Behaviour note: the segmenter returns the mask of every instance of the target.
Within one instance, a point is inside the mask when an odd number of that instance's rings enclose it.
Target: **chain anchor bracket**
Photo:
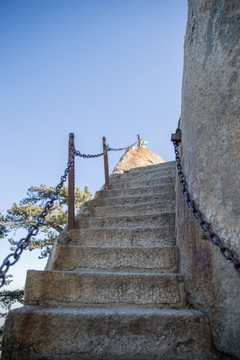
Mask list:
[[[171,140],[172,142],[176,142],[177,144],[180,143],[181,143],[181,133],[179,132],[175,132],[177,133],[171,134]]]

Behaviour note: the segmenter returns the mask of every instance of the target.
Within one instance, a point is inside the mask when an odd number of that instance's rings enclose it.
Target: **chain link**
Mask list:
[[[101,153],[97,154],[82,154],[81,152],[74,149],[73,152],[74,155],[77,156],[84,158],[97,158],[102,156],[106,154],[109,150],[107,150]]]
[[[107,150],[103,152],[96,154],[82,154],[81,152],[74,149],[73,152],[74,155],[77,156],[84,158],[96,158],[100,157],[104,155],[110,151],[121,151],[126,150],[132,147],[138,143],[138,141],[135,142],[135,143],[129,146],[120,148],[111,148],[107,143]]]
[[[120,148],[112,148],[108,146],[110,145],[107,145],[107,150],[110,151],[121,151],[126,150],[132,147],[138,143],[139,141],[138,139],[136,142],[129,146]]]
[[[222,255],[226,260],[230,260],[233,264],[235,270],[240,276],[240,263],[235,257],[231,250],[227,247],[223,245],[220,239],[217,234],[212,231],[210,227],[210,224],[203,219],[203,216],[199,209],[195,206],[194,202],[191,198],[189,193],[187,189],[188,189],[180,158],[179,153],[179,142],[182,140],[177,139],[173,139],[174,148],[176,160],[176,165],[178,173],[179,181],[183,196],[187,205],[192,211],[194,218],[197,219],[202,230],[207,233],[209,239],[213,245],[218,246],[219,250]],[[179,118],[178,126],[175,134],[181,134],[180,125],[180,120]]]
[[[30,243],[32,236],[36,236],[39,231],[39,226],[43,224],[47,215],[49,211],[53,206],[55,201],[57,200],[62,187],[65,182],[74,162],[74,157],[75,155],[73,151],[71,158],[70,157],[63,175],[60,179],[60,183],[55,187],[55,192],[51,194],[50,199],[45,205],[43,211],[37,216],[37,220],[35,224],[31,225],[28,229],[28,233],[26,237],[21,239],[17,244],[15,249],[13,253],[9,254],[4,260],[0,268],[0,278],[1,282],[0,285],[0,289],[4,285],[7,272],[10,266],[14,265],[19,259],[24,249],[26,249]]]

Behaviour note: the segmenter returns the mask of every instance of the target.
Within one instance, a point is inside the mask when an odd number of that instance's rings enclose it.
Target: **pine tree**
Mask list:
[[[8,211],[6,217],[1,214],[0,223],[0,235],[5,236],[10,232],[14,235],[7,240],[13,245],[14,245],[20,240],[15,238],[16,231],[20,229],[28,229],[30,225],[34,224],[38,215],[42,212],[44,205],[50,198],[51,194],[55,192],[55,188],[44,185],[32,186],[28,189],[27,196],[18,203],[14,203]],[[31,238],[31,242],[28,248],[30,250],[41,248],[41,253],[40,258],[46,257],[50,251],[53,243],[57,237],[63,230],[67,222],[67,205],[68,196],[67,187],[64,185],[58,198],[47,215],[44,224],[39,226],[39,232],[37,236]],[[77,213],[82,203],[91,199],[92,195],[89,191],[87,185],[83,191],[76,187],[75,190],[75,197],[76,213]]]
[[[10,310],[13,304],[18,303],[23,304],[24,300],[24,290],[22,289],[17,289],[13,290],[1,290],[0,293],[0,319],[5,318]],[[6,275],[5,285],[9,285],[13,280],[12,279],[13,275]],[[1,342],[2,338],[3,326],[0,326],[0,349],[1,347]]]

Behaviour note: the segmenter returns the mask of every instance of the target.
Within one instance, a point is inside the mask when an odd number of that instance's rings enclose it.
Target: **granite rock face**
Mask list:
[[[224,245],[229,247],[240,261],[240,191],[240,107],[239,103],[240,85],[239,75],[240,63],[240,5],[238,0],[219,1],[209,0],[189,0],[188,20],[185,41],[185,47],[181,119],[182,141],[181,148],[183,165],[190,193],[207,221],[211,223],[212,230],[218,234]],[[195,306],[205,312],[209,319],[215,345],[218,350],[240,359],[240,276],[234,271],[232,263],[223,258],[218,248],[214,247],[199,229],[199,225],[187,207],[178,188],[177,200],[178,217],[178,241],[180,249],[181,266],[184,276],[186,289],[190,300]]]
[[[145,166],[152,165],[165,162],[162,157],[151,151],[150,150],[143,147],[132,147],[128,150],[127,150],[120,160],[116,167],[114,168],[113,173],[123,173],[130,170],[131,169]]]

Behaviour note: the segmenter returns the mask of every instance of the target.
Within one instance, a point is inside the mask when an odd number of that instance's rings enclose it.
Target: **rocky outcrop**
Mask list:
[[[236,257],[240,260],[240,243],[239,239],[240,229],[240,194],[239,190],[240,182],[240,108],[239,103],[240,83],[239,79],[240,57],[240,39],[239,35],[240,9],[238,0],[221,1],[209,0],[189,0],[188,19],[185,45],[181,123],[182,137],[182,159],[190,193],[207,221],[211,223],[213,231],[219,235],[224,245],[232,249]],[[181,266],[189,299],[193,305],[206,313],[210,321],[214,342],[217,349],[236,358],[240,359],[240,277],[233,269],[232,263],[224,259],[218,249],[211,244],[199,229],[199,225],[193,218],[178,190],[178,241],[180,249]]]
[[[150,150],[143,147],[132,147],[128,150],[127,150],[120,160],[115,168],[114,167],[113,173],[123,173],[137,167],[141,167],[165,162],[162,157],[151,151]]]

